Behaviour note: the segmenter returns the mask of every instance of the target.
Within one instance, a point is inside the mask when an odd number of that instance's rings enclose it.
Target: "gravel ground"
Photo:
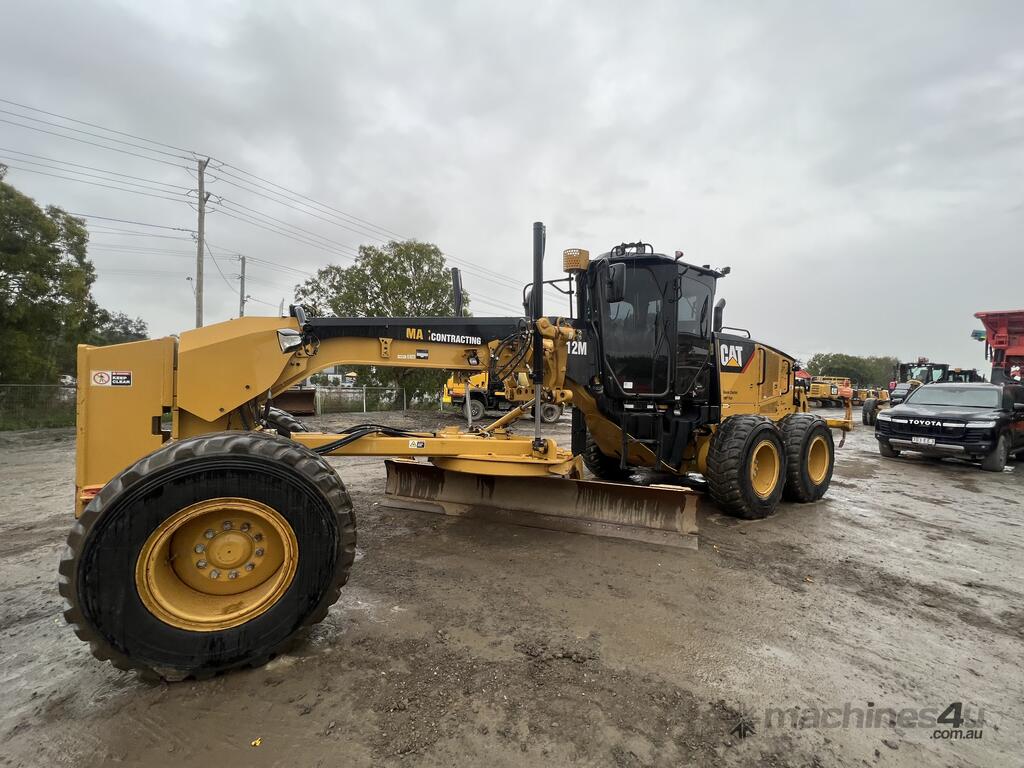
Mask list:
[[[1024,699],[1024,603],[1021,584],[1024,481],[1019,463],[996,475],[951,461],[879,458],[870,431],[860,427],[840,451],[830,495],[815,505],[785,505],[769,520],[740,523],[703,506],[699,551],[678,549],[377,508],[385,476],[380,459],[332,459],[353,497],[359,517],[359,557],[340,603],[297,651],[258,669],[204,681],[152,686],[95,660],[64,624],[55,582],[58,557],[71,520],[74,441],[70,429],[0,434],[0,479],[8,499],[0,524],[0,677],[6,705],[0,712],[0,765],[434,766],[524,765],[1021,766],[1021,703]],[[874,725],[873,712],[885,708],[940,712],[954,702],[985,710],[980,739],[946,741],[905,718],[900,726]],[[427,428],[453,421],[437,414],[387,414],[389,423]],[[547,431],[568,444],[568,416]],[[765,720],[771,708],[788,710],[783,722]],[[816,717],[826,707],[838,710],[827,724]],[[866,712],[870,723],[858,728],[858,712]],[[754,728],[742,739],[741,721]]]

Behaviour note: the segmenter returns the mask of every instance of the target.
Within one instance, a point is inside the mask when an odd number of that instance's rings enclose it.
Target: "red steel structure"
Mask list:
[[[1024,369],[1024,310],[978,312],[974,316],[981,320],[986,330],[985,345],[986,359],[992,362],[992,382],[997,383],[1010,379],[1021,380]]]

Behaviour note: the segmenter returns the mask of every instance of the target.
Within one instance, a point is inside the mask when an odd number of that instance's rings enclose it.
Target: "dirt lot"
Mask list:
[[[64,624],[55,582],[58,557],[70,522],[74,447],[71,430],[0,433],[0,478],[7,500],[0,524],[0,675],[5,701],[0,717],[0,765],[171,766],[557,765],[1021,766],[1024,626],[1021,574],[1024,557],[1024,476],[1018,463],[997,476],[951,462],[880,459],[869,431],[861,427],[841,449],[830,495],[815,506],[785,505],[767,521],[737,523],[705,505],[698,552],[376,508],[385,472],[377,459],[335,460],[359,512],[359,559],[341,600],[300,650],[259,669],[199,682],[151,686],[95,660]],[[857,727],[858,711],[943,709],[955,701],[985,710],[981,740],[933,740],[931,727]],[[815,723],[816,711],[850,704],[847,728]],[[431,427],[444,417],[393,415],[395,424]],[[765,723],[767,708],[798,709],[796,728],[788,718]],[[735,726],[746,714],[755,731],[741,739]],[[568,444],[568,418],[551,430]]]

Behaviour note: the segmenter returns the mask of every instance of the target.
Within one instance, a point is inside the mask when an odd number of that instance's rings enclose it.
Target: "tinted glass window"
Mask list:
[[[667,342],[667,332],[665,310],[667,304],[663,289],[650,268],[631,266],[627,269],[623,301],[606,303],[602,332],[604,351],[612,372],[624,392],[634,394],[658,394],[668,389],[670,347]]]
[[[924,386],[917,389],[908,397],[906,402],[916,405],[927,405],[996,408],[1001,407],[1001,390],[977,387],[932,387]]]
[[[708,338],[711,324],[711,287],[703,282],[684,273],[680,278],[679,296],[677,302],[678,333]]]

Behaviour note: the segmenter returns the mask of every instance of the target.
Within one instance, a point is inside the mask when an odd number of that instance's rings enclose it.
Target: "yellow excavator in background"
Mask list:
[[[157,339],[104,347],[79,347],[75,518],[60,566],[60,591],[66,602],[65,616],[96,656],[122,668],[165,679],[206,676],[264,662],[325,616],[347,579],[355,556],[356,520],[344,484],[326,456],[387,456],[387,504],[672,545],[693,542],[697,494],[681,486],[696,482],[724,512],[748,519],[768,516],[782,499],[812,503],[828,491],[834,464],[832,429],[850,430],[852,417],[827,420],[808,412],[806,391],[794,385],[794,358],[723,324],[724,301],[714,302],[716,284],[729,270],[688,264],[641,243],[622,244],[593,260],[584,249],[564,252],[565,279],[543,280],[544,226],[534,224],[534,278],[527,301],[530,317],[312,318],[296,306],[289,317],[246,317]],[[518,405],[493,423],[469,430],[415,431],[369,422],[334,433],[306,431],[273,407],[275,396],[317,372],[337,364],[446,369],[473,376],[484,372],[504,385],[504,398]],[[513,428],[533,405],[572,403],[572,447],[568,451],[542,435],[541,408],[535,408],[531,431],[519,435]],[[548,317],[542,310],[543,285],[567,285],[575,299],[573,317]],[[632,481],[643,470],[676,480],[676,485],[645,486]],[[584,465],[598,478],[584,480]]]

